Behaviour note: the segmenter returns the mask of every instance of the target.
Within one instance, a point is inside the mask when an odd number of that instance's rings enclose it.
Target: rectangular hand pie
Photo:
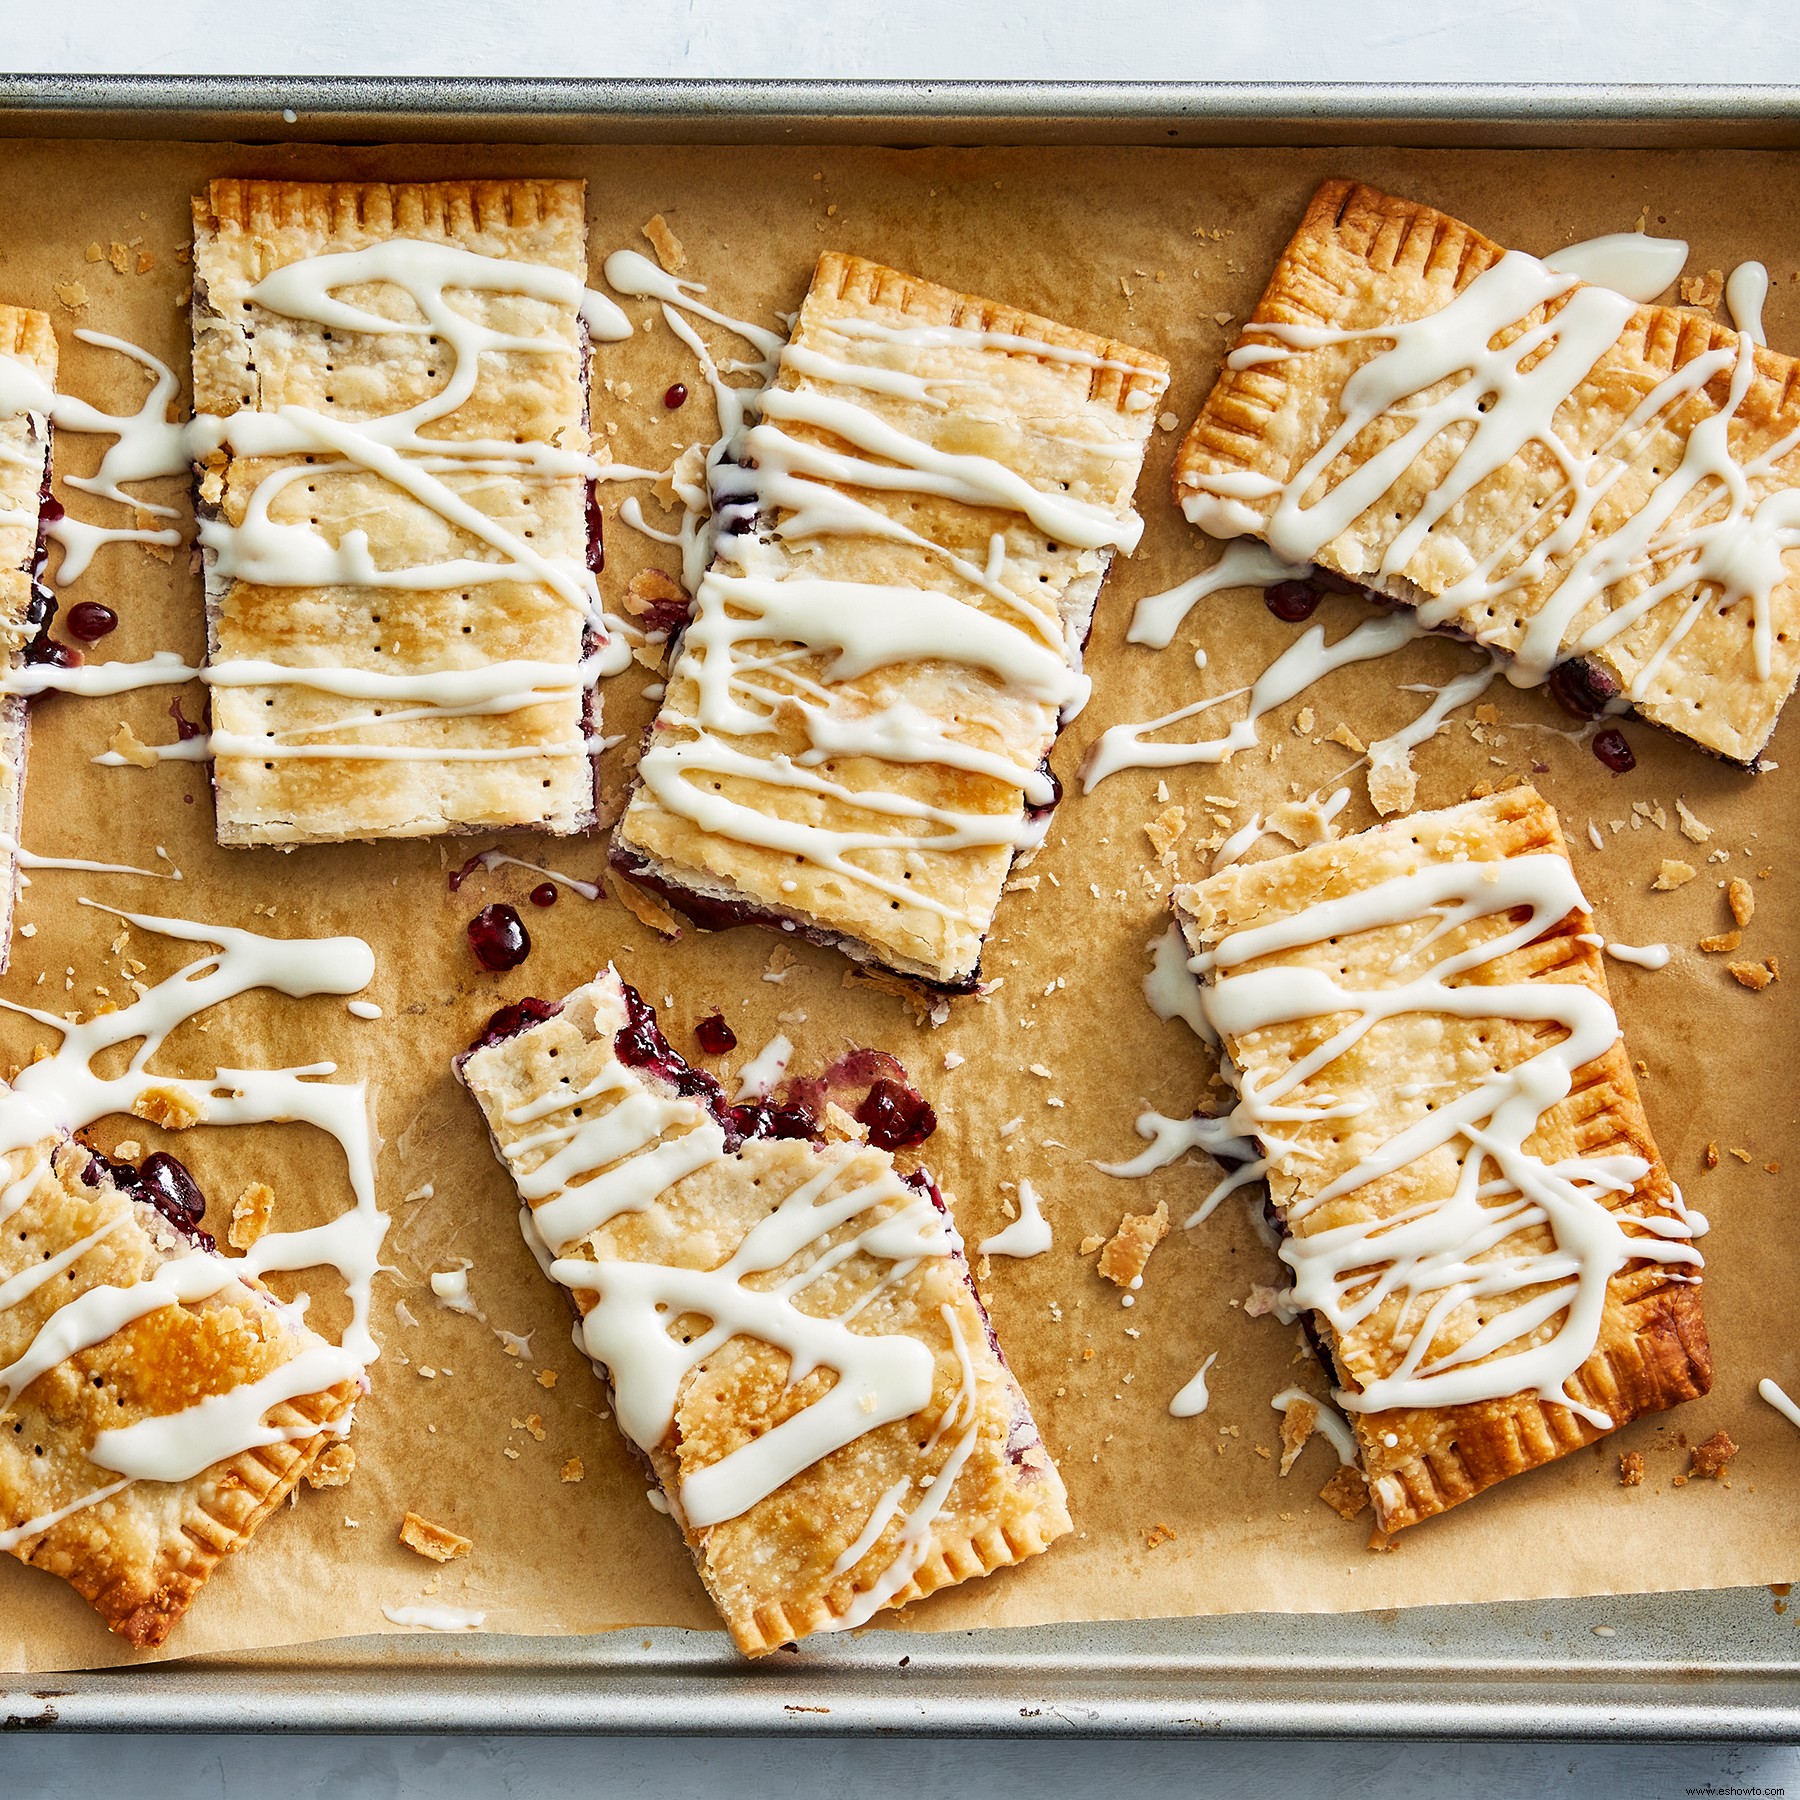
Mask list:
[[[1233,1123],[1259,1146],[1294,1294],[1352,1424],[1380,1529],[1393,1532],[1638,1418],[1707,1392],[1711,1366],[1700,1306],[1700,1262],[1681,1197],[1654,1145],[1608,995],[1599,946],[1552,808],[1523,788],[1214,875],[1174,896],[1226,1073],[1238,1096]]]
[[[1515,659],[1514,681],[1553,681],[1564,703],[1592,714],[1617,701],[1727,760],[1755,768],[1800,669],[1800,389],[1796,362],[1698,312],[1635,301],[1491,241],[1441,212],[1344,180],[1322,185],[1185,441],[1175,466],[1175,497],[1191,520],[1217,536],[1259,536],[1287,563],[1319,565]]]
[[[1079,658],[1113,551],[1132,549],[1142,529],[1130,501],[1168,373],[1162,358],[835,252],[824,255],[755,420],[714,476],[714,558],[698,589],[612,855],[616,867],[707,926],[757,921],[799,931],[856,958],[956,992],[974,987],[984,938],[1016,850],[1039,841],[1057,790],[1045,762],[1060,725],[1087,696]]]
[[[620,1428],[651,1470],[739,1649],[756,1656],[817,1631],[851,1629],[884,1610],[1037,1554],[1070,1528],[1063,1485],[989,1327],[944,1198],[924,1171],[902,1174],[880,1141],[917,1135],[894,1129],[896,1079],[877,1076],[859,1113],[875,1122],[865,1143],[835,1105],[836,1141],[825,1141],[804,1104],[727,1105],[718,1083],[672,1052],[645,1002],[610,970],[554,1007],[533,1000],[499,1014],[457,1066],[522,1197],[521,1224],[545,1272],[569,1291],[581,1318],[580,1342],[609,1383]],[[857,1059],[892,1070],[892,1060],[859,1051]]]
[[[218,180],[195,203],[194,366],[196,415],[214,418],[221,446],[200,467],[218,841],[235,846],[422,835],[521,826],[572,834],[595,822],[593,672],[587,660],[603,628],[592,571],[588,472],[585,200],[582,182],[518,179],[407,184]]]
[[[8,413],[0,397],[0,634],[7,669],[17,670],[24,665],[27,647],[46,617],[36,582],[42,550],[42,512],[49,495],[50,421],[29,405]],[[0,695],[0,973],[10,958],[12,912],[16,901],[28,730],[27,703],[22,695]],[[49,318],[39,311],[0,305],[0,358],[22,365],[28,390],[53,389],[57,372],[57,345]],[[5,370],[0,368],[0,396],[6,389]]]
[[[342,1359],[255,1280],[218,1255],[185,1208],[186,1173],[168,1157],[148,1159],[141,1170],[102,1158],[67,1136],[48,1136],[0,1161],[0,1549],[69,1582],[117,1635],[142,1648],[162,1644],[222,1558],[239,1548],[346,1431],[361,1382],[341,1379]],[[0,1086],[0,1110],[29,1105]]]

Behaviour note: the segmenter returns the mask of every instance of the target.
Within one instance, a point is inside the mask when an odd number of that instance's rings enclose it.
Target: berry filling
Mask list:
[[[722,1015],[716,1013],[698,1022],[695,1028],[696,1039],[702,1051],[709,1055],[722,1055],[736,1047],[738,1039]]]
[[[792,1078],[771,1096],[731,1105],[716,1077],[692,1067],[669,1045],[653,1010],[629,984],[622,984],[628,1014],[627,1023],[615,1036],[615,1053],[628,1066],[655,1074],[682,1096],[701,1103],[725,1132],[728,1152],[747,1140],[777,1138],[823,1142],[821,1122],[827,1100],[839,1093],[862,1092],[852,1116],[869,1130],[869,1143],[890,1151],[922,1143],[936,1127],[936,1113],[907,1080],[901,1064],[886,1052],[853,1048],[816,1078]]]
[[[506,903],[492,903],[469,921],[466,930],[471,949],[478,963],[489,972],[505,972],[520,965],[530,953],[531,940],[517,911]]]
[[[180,698],[176,697],[171,703],[168,711],[177,731],[178,737],[182,742],[205,736],[208,728],[204,723],[198,723],[188,720],[182,710]]]
[[[559,895],[556,883],[547,881],[536,886],[530,891],[529,900],[535,907],[546,908],[556,905]]]
[[[1635,768],[1636,762],[1635,756],[1622,732],[1617,727],[1610,727],[1596,734],[1592,744],[1593,755],[1615,775],[1621,775]]]
[[[1550,695],[1562,709],[1578,719],[1597,718],[1620,693],[1620,684],[1608,671],[1593,662],[1577,659],[1559,665],[1553,670],[1546,684]]]
[[[1318,588],[1303,580],[1287,580],[1275,584],[1266,590],[1264,598],[1266,607],[1276,618],[1288,623],[1298,623],[1309,619],[1316,610],[1323,596]]]
[[[492,1014],[480,1034],[469,1047],[469,1053],[504,1042],[557,1015],[561,1010],[560,1003],[547,1001],[534,997],[528,997],[516,1003],[499,1009]]]
[[[134,1201],[153,1207],[167,1222],[191,1242],[209,1253],[216,1250],[215,1240],[198,1226],[207,1206],[204,1195],[188,1169],[175,1157],[160,1151],[151,1154],[139,1165],[116,1161],[93,1151],[81,1177],[87,1186],[99,1186],[102,1167],[118,1189]]]
[[[118,615],[111,608],[96,602],[87,601],[76,604],[69,612],[67,626],[70,634],[84,643],[94,643],[108,635],[118,627]]]
[[[48,590],[34,581],[25,617],[25,626],[31,634],[23,650],[23,661],[29,665],[48,665],[71,668],[80,666],[83,659],[80,652],[53,639],[49,633],[58,609],[58,601]]]
[[[685,404],[688,397],[688,391],[684,384],[678,382],[671,385],[664,393],[663,404],[670,411],[676,410]]]

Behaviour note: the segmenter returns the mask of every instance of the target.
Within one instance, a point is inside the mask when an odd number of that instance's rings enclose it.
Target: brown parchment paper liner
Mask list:
[[[1758,899],[1742,953],[1759,959],[1795,944],[1794,768],[1754,780],[1629,723],[1637,772],[1612,779],[1543,696],[1496,684],[1485,744],[1460,725],[1419,753],[1421,807],[1529,774],[1562,811],[1584,886],[1609,937],[1677,946],[1667,970],[1608,969],[1668,1165],[1712,1222],[1705,1306],[1718,1368],[1712,1397],[1486,1494],[1380,1554],[1313,1497],[1336,1465],[1320,1439],[1280,1481],[1274,1391],[1324,1383],[1288,1328],[1241,1312],[1250,1285],[1277,1277],[1238,1200],[1157,1250],[1130,1310],[1076,1246],[1161,1199],[1182,1219],[1213,1180],[1204,1160],[1128,1183],[1089,1166],[1136,1152],[1139,1107],[1186,1114],[1210,1072],[1196,1039],[1148,1013],[1139,988],[1171,883],[1145,840],[1158,775],[1132,772],[1064,802],[1028,889],[1005,897],[984,970],[1005,985],[930,1032],[894,997],[842,984],[842,959],[801,944],[783,981],[763,980],[777,939],[756,931],[664,941],[610,900],[531,909],[524,870],[475,876],[452,898],[435,843],[221,852],[201,768],[94,768],[121,718],[146,741],[170,738],[169,691],[35,705],[24,839],[37,852],[148,864],[162,843],[186,875],[182,884],[48,871],[33,877],[2,996],[63,1010],[122,992],[110,920],[74,897],[293,934],[358,931],[377,948],[380,1022],[354,1022],[339,1003],[252,996],[182,1032],[165,1054],[182,1071],[330,1058],[370,1083],[382,1139],[381,1192],[394,1217],[374,1317],[385,1352],[358,1413],[351,1484],[305,1493],[215,1576],[167,1650],[188,1655],[387,1630],[380,1608],[429,1600],[484,1610],[488,1631],[562,1633],[714,1619],[570,1339],[569,1315],[518,1239],[513,1194],[447,1064],[493,1008],[527,994],[562,995],[610,958],[656,1003],[684,1053],[696,1019],[722,1006],[748,1055],[780,1028],[815,1067],[852,1039],[899,1052],[943,1121],[927,1152],[971,1245],[1005,1222],[1005,1186],[1029,1176],[1046,1197],[1056,1248],[1034,1262],[995,1261],[983,1291],[1070,1489],[1077,1533],[1028,1565],[928,1601],[910,1622],[931,1629],[1236,1610],[1333,1610],[1778,1581],[1800,1569],[1800,1436],[1754,1395],[1760,1375],[1797,1384],[1790,1172],[1799,1171],[1793,1009],[1800,973],[1754,995],[1693,944],[1730,925],[1719,883],[1744,874]],[[0,149],[0,298],[52,312],[69,390],[123,408],[144,392],[135,370],[72,337],[81,324],[135,339],[185,372],[188,197],[214,173],[362,177],[521,172],[587,177],[595,264],[663,212],[716,305],[759,320],[799,303],[818,249],[834,245],[1165,352],[1176,367],[1170,407],[1185,426],[1318,178],[1349,174],[1431,202],[1531,251],[1638,224],[1692,240],[1691,272],[1767,259],[1771,343],[1800,347],[1800,296],[1788,235],[1761,228],[1800,205],[1800,160],[1772,154],[748,149],[299,149],[15,142]],[[1145,541],[1103,592],[1090,660],[1096,695],[1055,756],[1066,784],[1098,730],[1247,682],[1293,634],[1246,593],[1207,600],[1165,652],[1124,644],[1133,601],[1202,568],[1214,554],[1167,498],[1174,429],[1157,432],[1139,494]],[[1398,684],[1446,679],[1470,653],[1435,643],[1338,675],[1265,724],[1267,749],[1165,777],[1191,821],[1178,873],[1198,875],[1208,793],[1260,808],[1310,789],[1352,759],[1324,737],[1341,721],[1368,742],[1424,704]],[[594,412],[618,459],[655,464],[713,427],[690,357],[657,322],[600,358]],[[190,1133],[174,1146],[206,1187],[217,1232],[245,1181],[270,1181],[280,1227],[324,1217],[348,1198],[335,1145],[302,1126]],[[108,548],[69,599],[105,600],[123,619],[102,657],[202,652],[200,589],[186,562]],[[0,1667],[49,1670],[132,1661],[64,1585],[0,1557]],[[519,904],[536,948],[511,976],[479,974],[461,929],[481,904]],[[639,666],[607,686],[608,786],[622,789],[653,674]],[[491,1326],[532,1337],[514,1359],[488,1327],[435,1306],[424,1276],[461,1258]],[[437,1569],[395,1541],[408,1508],[474,1539],[470,1557]],[[1694,1443],[1723,1425],[1744,1448],[1724,1480],[1671,1487]],[[595,878],[604,842],[518,838],[508,849]],[[607,597],[661,551],[614,522],[609,491]],[[1216,1350],[1209,1412],[1171,1419],[1168,1398]],[[136,930],[129,950],[160,977],[187,958]],[[0,1062],[26,1057],[39,1028],[0,1022]],[[1676,796],[1716,832],[1703,846],[1676,834]],[[1701,871],[1672,893],[1649,888],[1665,856]],[[164,1141],[137,1120],[111,1120],[95,1140]],[[311,1281],[316,1320],[338,1323],[330,1272]],[[93,441],[60,440],[59,474],[89,465]],[[1616,1485],[1621,1449],[1645,1454],[1643,1486]],[[1319,615],[1336,634],[1359,610],[1334,600]],[[1372,821],[1358,776],[1346,830]],[[1632,820],[1636,800],[1660,804],[1668,827]],[[675,379],[693,396],[674,414],[660,400]],[[1791,719],[1772,754],[1800,763]],[[123,516],[75,495],[80,517]]]

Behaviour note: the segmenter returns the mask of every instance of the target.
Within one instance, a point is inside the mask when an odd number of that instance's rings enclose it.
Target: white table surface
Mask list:
[[[1238,0],[1110,0],[1082,5],[1018,0],[328,0],[179,8],[164,0],[6,0],[0,7],[0,69],[40,72],[930,78],[1800,82],[1800,6],[1789,0]],[[1800,1793],[1800,1750],[1718,1746],[1614,1750],[1552,1745],[1105,1744],[914,1741],[777,1743],[728,1739],[94,1739],[12,1738],[0,1752],[0,1793],[8,1800],[73,1795],[159,1800],[245,1793],[302,1797],[653,1796],[655,1800],[805,1800],[853,1793],[868,1800],[1014,1800],[1119,1792],[1424,1800],[1465,1793],[1576,1796]]]

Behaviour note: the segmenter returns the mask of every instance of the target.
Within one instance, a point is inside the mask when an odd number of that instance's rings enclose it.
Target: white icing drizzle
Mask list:
[[[981,1254],[1029,1259],[1048,1251],[1053,1245],[1052,1225],[1042,1214],[1042,1197],[1029,1180],[1025,1178],[1018,1185],[1019,1216],[999,1232],[980,1242],[977,1248]]]
[[[785,1073],[793,1053],[793,1044],[784,1034],[778,1034],[745,1064],[740,1073],[739,1085],[734,1096],[735,1102],[766,1098]]]
[[[1618,960],[1651,970],[1660,970],[1668,964],[1671,954],[1668,944],[1659,943],[1643,946],[1635,946],[1608,941],[1604,945],[1605,953]]]
[[[137,1480],[179,1482],[249,1448],[349,1426],[269,1426],[262,1417],[277,1404],[348,1382],[362,1383],[379,1350],[368,1326],[370,1291],[388,1221],[375,1200],[372,1132],[363,1084],[325,1081],[336,1065],[320,1063],[285,1069],[221,1069],[199,1079],[152,1074],[148,1067],[173,1030],[214,1006],[260,987],[297,997],[354,994],[374,973],[373,953],[358,937],[280,940],[235,928],[101,908],[150,933],[214,948],[119,1010],[76,1023],[2,999],[0,1004],[61,1034],[56,1053],[20,1069],[0,1110],[0,1156],[28,1152],[0,1197],[0,1220],[19,1210],[43,1172],[33,1146],[124,1112],[151,1087],[183,1091],[207,1124],[232,1125],[299,1120],[333,1135],[344,1154],[355,1203],[326,1224],[304,1230],[266,1233],[244,1256],[230,1259],[198,1250],[166,1260],[151,1277],[128,1287],[92,1287],[51,1314],[15,1362],[0,1371],[0,1397],[20,1394],[49,1369],[163,1306],[197,1303],[248,1277],[332,1265],[345,1281],[353,1313],[338,1345],[315,1345],[257,1380],[177,1411],[99,1433],[89,1454],[94,1465],[122,1476],[55,1515],[12,1530],[0,1547],[20,1541]],[[110,1052],[137,1045],[119,1073],[102,1076],[94,1066]],[[43,1266],[69,1266],[95,1240],[88,1240]],[[23,1296],[0,1287],[0,1311]]]
[[[970,562],[857,497],[857,492],[931,494],[1022,515],[1057,543],[1094,550],[1133,547],[1142,529],[1137,517],[1030,484],[992,456],[947,453],[898,429],[841,390],[887,393],[939,407],[935,381],[785,343],[778,334],[725,315],[696,298],[704,289],[669,275],[632,250],[607,258],[606,278],[619,291],[660,301],[669,328],[696,353],[719,407],[721,435],[706,457],[706,483],[674,481],[687,515],[676,534],[646,528],[640,509],[621,514],[629,523],[681,548],[693,608],[672,677],[697,684],[700,735],[684,742],[654,741],[639,762],[641,784],[667,810],[714,834],[791,855],[909,905],[964,923],[975,917],[969,905],[942,901],[870,872],[857,860],[864,852],[944,851],[1021,843],[1032,827],[1009,814],[955,811],[878,788],[851,788],[817,771],[831,757],[856,757],[897,765],[932,763],[1013,784],[1032,808],[1049,805],[1053,790],[1041,772],[958,736],[908,701],[871,711],[841,701],[837,686],[879,668],[926,658],[965,665],[1072,718],[1090,688],[1056,613],[1005,584],[1005,538],[996,533],[986,565]],[[925,586],[887,587],[800,577],[752,531],[715,539],[696,522],[709,491],[717,509],[755,519],[789,545],[841,534],[873,534],[920,550],[1000,604],[1004,617]],[[843,338],[959,345],[1080,362],[1085,355],[1006,334],[833,321]],[[872,830],[838,829],[781,818],[724,790],[729,780],[798,790],[871,815]],[[761,386],[730,386],[683,312],[721,324],[753,345],[762,360],[730,367],[756,375]],[[781,720],[799,719],[809,747],[797,757],[766,757],[724,740],[769,735]],[[832,653],[818,680],[800,675],[791,650],[746,651],[744,645],[772,643]],[[775,386],[782,367],[832,383],[835,393]],[[1135,450],[1061,441],[1068,450],[1130,456]],[[847,450],[815,442],[822,430]]]
[[[1543,682],[1561,661],[1600,650],[1674,594],[1694,590],[1624,689],[1629,702],[1646,698],[1670,653],[1705,612],[1748,606],[1758,679],[1770,679],[1771,593],[1783,577],[1783,556],[1800,545],[1800,494],[1771,483],[1776,467],[1800,442],[1794,432],[1742,466],[1730,451],[1729,430],[1755,375],[1756,316],[1767,277],[1750,264],[1733,273],[1734,313],[1746,325],[1736,345],[1697,356],[1655,385],[1616,432],[1588,450],[1567,440],[1556,416],[1638,312],[1634,299],[1510,250],[1436,313],[1359,330],[1253,322],[1227,364],[1239,369],[1361,339],[1386,344],[1343,387],[1340,423],[1285,486],[1248,473],[1201,476],[1182,500],[1188,518],[1219,537],[1257,534],[1284,562],[1313,563],[1431,446],[1453,433],[1461,444],[1437,484],[1382,551],[1379,565],[1352,573],[1375,586],[1398,580],[1433,532],[1490,475],[1532,444],[1545,451],[1562,473],[1562,483],[1520,527],[1417,608],[1424,626],[1460,623],[1516,593],[1549,582],[1512,653],[1505,673],[1516,686]],[[1642,504],[1556,569],[1585,537],[1624,475],[1657,454],[1655,432],[1683,403],[1722,375],[1729,379],[1725,406],[1689,432],[1676,468],[1655,473]],[[1323,486],[1329,469],[1357,438],[1383,417],[1401,424],[1381,449],[1332,486]],[[1497,347],[1496,340],[1546,305],[1556,311]],[[1277,502],[1269,518],[1243,503],[1266,498]],[[1619,252],[1601,249],[1593,255],[1615,272]]]
[[[1355,1466],[1358,1459],[1356,1442],[1348,1424],[1327,1402],[1297,1386],[1289,1386],[1272,1397],[1270,1404],[1276,1411],[1285,1413],[1287,1407],[1298,1400],[1316,1407],[1315,1429],[1331,1443],[1342,1466]]]
[[[1198,1416],[1207,1410],[1211,1398],[1206,1377],[1217,1359],[1217,1351],[1207,1356],[1197,1372],[1171,1399],[1168,1410],[1173,1417],[1183,1418]]]
[[[1310,576],[1312,566],[1287,564],[1275,557],[1258,539],[1244,538],[1227,542],[1219,559],[1210,568],[1169,590],[1138,600],[1126,641],[1165,649],[1196,604],[1217,591],[1240,587],[1270,588],[1283,581]]]
[[[120,865],[91,859],[44,856],[26,849],[8,834],[0,833],[0,850],[11,854],[19,869],[36,871],[71,870],[94,873],[118,873],[157,879],[183,880],[180,870],[153,870],[131,865]]]
[[[1096,1162],[1092,1165],[1107,1175],[1122,1178],[1141,1178],[1175,1163],[1191,1149],[1202,1149],[1210,1155],[1235,1161],[1241,1166],[1228,1171],[1184,1222],[1184,1228],[1194,1228],[1206,1220],[1229,1193],[1264,1178],[1269,1165],[1232,1117],[1212,1117],[1198,1114],[1178,1120],[1147,1109],[1134,1122],[1138,1135],[1150,1141],[1146,1150],[1124,1162]]]
[[[1180,1019],[1205,1042],[1214,1042],[1203,1010],[1199,985],[1189,965],[1189,954],[1178,925],[1172,923],[1147,947],[1153,958],[1153,965],[1143,982],[1145,998],[1152,1012],[1163,1021]]]
[[[542,584],[582,613],[600,649],[578,666],[518,663],[401,676],[331,667],[299,668],[246,659],[195,671],[163,652],[144,663],[12,671],[3,691],[107,693],[198,678],[223,686],[299,685],[352,697],[415,703],[408,712],[352,716],[307,734],[422,718],[508,713],[569,697],[629,661],[629,645],[609,630],[592,573],[585,565],[544,556],[528,540],[464,501],[441,477],[458,472],[598,479],[602,467],[591,455],[547,444],[440,438],[428,430],[471,398],[483,353],[580,356],[580,342],[520,336],[486,327],[450,302],[453,290],[517,294],[578,309],[594,340],[627,338],[631,326],[616,306],[562,270],[417,240],[393,239],[357,251],[313,256],[274,270],[249,292],[252,302],[287,317],[368,334],[433,338],[453,362],[445,387],[413,408],[353,424],[298,406],[173,423],[166,417],[178,383],[165,363],[125,341],[82,330],[77,336],[143,362],[156,379],[137,413],[114,415],[52,390],[17,360],[0,357],[0,412],[41,411],[61,430],[112,437],[96,476],[65,484],[157,513],[171,512],[126,492],[124,484],[175,475],[228,444],[245,457],[310,459],[271,470],[250,494],[241,524],[204,518],[198,536],[214,574],[269,586],[351,586],[435,591],[510,580]],[[275,522],[269,508],[291,483],[324,470],[354,467],[376,474],[482,544],[492,554],[412,567],[377,569],[364,532],[351,529],[334,545],[307,524]],[[178,544],[179,531],[112,530],[65,519],[49,529],[64,546],[59,585],[77,580],[100,543],[117,540]],[[423,317],[393,320],[336,299],[339,289],[378,281],[402,288]],[[263,754],[264,740],[221,735],[158,748],[176,759]],[[358,760],[469,760],[398,745],[310,746],[314,759],[355,754]],[[586,744],[557,744],[481,760],[590,754]]]
[[[1673,285],[1686,261],[1689,247],[1686,240],[1654,237],[1640,232],[1622,232],[1574,243],[1544,259],[1545,268],[1621,293],[1638,304],[1649,304]]]
[[[1394,1344],[1403,1352],[1391,1372],[1337,1398],[1346,1410],[1448,1406],[1533,1392],[1604,1428],[1611,1422],[1567,1393],[1565,1385],[1593,1352],[1611,1276],[1635,1260],[1699,1268],[1684,1218],[1607,1207],[1605,1196],[1629,1195],[1650,1168],[1639,1156],[1572,1156],[1548,1165],[1526,1147],[1542,1116],[1570,1093],[1575,1072],[1608,1051],[1621,1034],[1604,997],[1575,983],[1450,984],[1521,948],[1585,903],[1566,860],[1539,853],[1494,862],[1430,865],[1225,938],[1194,961],[1208,1017],[1226,1042],[1272,1026],[1325,1017],[1347,1020],[1281,1074],[1254,1088],[1226,1061],[1222,1070],[1239,1089],[1231,1127],[1278,1148],[1271,1124],[1355,1115],[1353,1103],[1297,1108],[1288,1096],[1353,1046],[1380,1020],[1417,1013],[1539,1022],[1560,1028],[1559,1040],[1426,1112],[1347,1170],[1287,1210],[1291,1226],[1329,1202],[1441,1148],[1461,1145],[1455,1191],[1395,1215],[1285,1238],[1280,1254],[1294,1272],[1294,1301],[1348,1334],[1398,1294],[1403,1302]],[[1416,962],[1446,932],[1523,909],[1524,922],[1453,953],[1395,987],[1365,991],[1346,987],[1320,969],[1283,965],[1232,973],[1258,957],[1416,920],[1436,919],[1431,931],[1402,960]],[[1474,1329],[1466,1328],[1482,1302],[1515,1298]],[[1547,1231],[1550,1247],[1532,1248],[1523,1237]],[[1460,1340],[1439,1341],[1453,1323],[1464,1329]]]
[[[544,877],[557,884],[568,888],[590,902],[598,900],[604,890],[598,884],[519,858],[496,848],[481,852],[477,859],[483,868],[491,872],[498,867],[513,866]]]
[[[928,1196],[907,1185],[889,1163],[865,1177],[844,1161],[827,1162],[754,1226],[717,1269],[558,1255],[623,1213],[645,1210],[676,1181],[727,1157],[721,1129],[690,1099],[663,1099],[622,1065],[613,1062],[582,1091],[559,1088],[506,1114],[508,1125],[547,1124],[506,1147],[522,1199],[521,1230],[549,1278],[593,1300],[577,1329],[581,1351],[610,1378],[619,1426],[646,1452],[666,1439],[687,1375],[736,1335],[757,1339],[789,1355],[791,1383],[823,1366],[837,1375],[826,1393],[777,1426],[681,1479],[678,1501],[685,1521],[697,1530],[737,1517],[808,1467],[870,1431],[923,1410],[932,1397],[934,1360],[928,1347],[911,1336],[859,1334],[849,1324],[890,1281],[904,1277],[925,1257],[951,1255],[960,1248],[952,1227]],[[888,1274],[839,1317],[816,1317],[794,1303],[811,1284],[858,1253],[891,1263]],[[791,1264],[832,1233],[873,1213],[862,1229],[819,1251],[776,1287],[745,1285]],[[666,1327],[684,1314],[707,1323],[684,1344]],[[549,1145],[558,1146],[543,1164],[522,1174],[515,1159]],[[947,1466],[933,1490],[941,1506],[956,1475]],[[622,1097],[595,1117],[586,1103],[602,1095]],[[966,1380],[971,1446],[974,1405],[971,1371]],[[949,1309],[953,1341],[962,1342]]]
[[[453,1632],[478,1629],[485,1623],[486,1614],[482,1611],[438,1605],[412,1605],[392,1606],[384,1604],[381,1611],[389,1623],[406,1628]]]
[[[1797,1428],[1800,1428],[1800,1408],[1772,1378],[1762,1378],[1758,1384],[1758,1395]]]

